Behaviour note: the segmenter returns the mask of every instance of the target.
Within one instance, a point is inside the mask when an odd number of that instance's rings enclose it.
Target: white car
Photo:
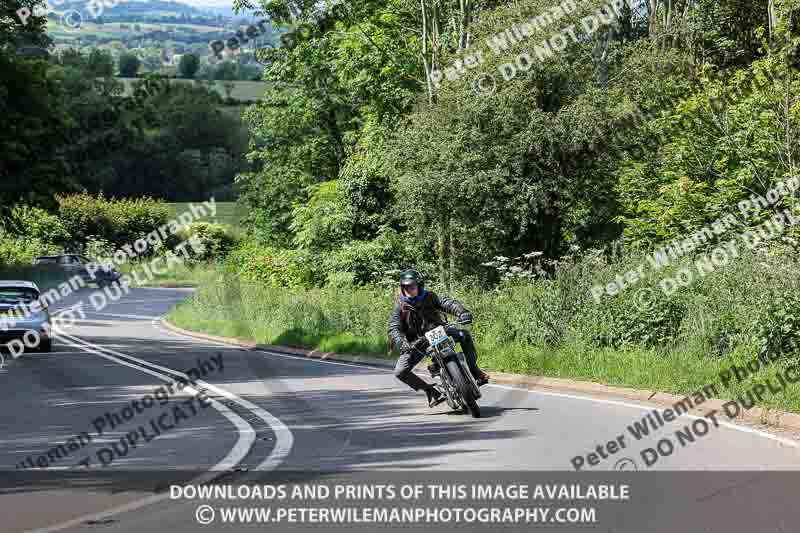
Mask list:
[[[7,348],[8,344],[16,340],[22,341],[27,348],[41,352],[52,352],[52,339],[50,335],[52,328],[51,316],[46,305],[39,302],[41,292],[35,283],[24,281],[18,281],[0,280],[0,342],[3,348]]]

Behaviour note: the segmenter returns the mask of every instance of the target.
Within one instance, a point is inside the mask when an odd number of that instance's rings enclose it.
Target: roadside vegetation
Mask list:
[[[465,286],[448,287],[434,283],[432,289],[460,298],[475,315],[474,333],[482,366],[497,371],[575,379],[685,395],[709,384],[719,384],[719,372],[734,364],[743,366],[761,356],[776,359],[774,364],[721,394],[726,400],[798,359],[800,343],[800,267],[793,255],[762,252],[751,253],[668,297],[658,289],[659,276],[648,279],[613,298],[596,303],[589,290],[628,269],[637,268],[644,257],[610,261],[599,257],[565,261],[555,267],[555,277],[507,280],[490,290]],[[247,267],[236,261],[219,268],[212,284],[204,284],[194,298],[178,306],[167,319],[186,329],[272,344],[390,357],[387,334],[388,315],[397,295],[389,274],[384,286],[297,288],[291,289],[264,278],[254,279],[238,270]],[[771,397],[759,405],[800,412],[800,386],[794,385],[784,394]],[[686,259],[663,273],[665,277],[690,264]]]
[[[52,213],[40,208],[20,204],[11,209],[0,225],[0,278],[35,281],[40,288],[56,286],[69,277],[57,267],[32,266],[32,262],[36,256],[76,253],[98,260],[113,257],[115,253],[168,223],[189,209],[188,205],[176,207],[165,202],[147,198],[129,199],[114,199],[85,194],[56,196],[58,208]],[[233,227],[201,220],[182,227],[159,247],[150,247],[142,254],[119,267],[122,273],[139,272],[138,279],[148,279],[150,270],[145,270],[144,264],[175,250],[176,246],[193,236],[197,237],[204,250],[196,254],[190,247],[190,259],[148,280],[147,286],[193,287],[212,283],[218,277],[214,260],[222,258],[237,245],[240,235]]]
[[[800,0],[685,0],[637,3],[612,17],[605,1],[574,2],[575,10],[511,43],[506,32],[556,8],[554,0],[524,0],[511,7],[490,0],[469,2],[354,1],[320,13],[318,3],[243,0],[242,7],[260,8],[280,27],[306,23],[288,45],[260,51],[265,93],[243,113],[242,122],[219,120],[219,97],[204,87],[152,79],[142,81],[131,97],[101,89],[107,81],[82,89],[68,56],[43,62],[0,51],[0,65],[22,81],[0,105],[0,160],[12,161],[0,171],[0,213],[13,219],[10,206],[25,204],[61,218],[58,197],[83,191],[186,202],[220,189],[238,197],[238,229],[197,229],[218,244],[175,277],[192,278],[201,287],[194,298],[175,309],[171,319],[183,327],[271,343],[387,355],[386,321],[395,297],[396,273],[411,266],[425,273],[430,288],[461,298],[476,315],[474,329],[482,361],[491,369],[581,379],[685,394],[715,380],[720,368],[771,354],[779,360],[766,373],[800,358],[800,229],[790,224],[756,246],[739,246],[736,255],[698,276],[697,261],[720,245],[757,228],[779,212],[799,217],[796,189],[744,217],[739,206],[797,175],[800,151]],[[595,298],[596,291],[648,262],[648,252],[687,237],[731,213],[738,222],[673,259],[668,266],[611,295]],[[8,256],[24,257],[55,243],[50,235],[9,229],[4,240]],[[67,117],[92,118],[88,103],[109,108],[90,136]],[[764,405],[800,410],[797,386],[766,399]],[[690,283],[664,291],[660,283],[687,268],[696,274]],[[42,37],[32,24],[0,40],[9,43]],[[31,86],[43,104],[24,115],[22,95]],[[485,61],[461,72],[451,67],[479,51]],[[581,21],[600,13],[606,21],[588,32]],[[561,35],[564,46],[536,55],[555,35]],[[84,63],[107,65],[98,54]],[[562,31],[575,24],[579,39]],[[49,128],[36,127],[44,118],[54,121]]]
[[[270,51],[265,102],[244,114],[253,137],[270,141],[248,155],[263,166],[238,178],[250,237],[218,267],[225,275],[172,313],[177,325],[270,343],[387,355],[386,321],[394,299],[393,274],[410,266],[424,271],[432,287],[462,298],[476,315],[475,332],[482,361],[491,369],[581,379],[685,394],[716,380],[719,369],[776,350],[781,365],[798,358],[798,230],[790,226],[762,246],[738,248],[739,256],[669,293],[658,284],[686,267],[697,273],[696,260],[783,210],[798,214],[795,192],[681,256],[660,273],[651,272],[646,254],[739,210],[736,205],[798,174],[800,101],[800,5],[797,1],[643,3],[639,11],[627,10],[614,22],[521,70],[505,81],[498,68],[572,24],[598,12],[604,2],[580,2],[576,11],[496,55],[485,44],[505,30],[551,10],[557,2],[529,0],[509,9],[491,2],[443,3],[438,13],[428,5],[397,0],[384,5],[355,2],[347,15],[318,24],[297,46]],[[465,57],[465,33],[474,50],[483,51],[486,64],[430,87],[424,77]],[[616,295],[595,300],[591,291],[646,263],[648,276]],[[764,404],[797,410],[800,405],[795,387],[790,393],[768,398]],[[473,86],[484,73],[494,75],[495,91],[476,91]],[[469,21],[465,24],[422,25],[422,9],[427,19]],[[281,17],[277,2],[264,2],[268,13]],[[414,42],[403,39],[411,26],[419,31]]]

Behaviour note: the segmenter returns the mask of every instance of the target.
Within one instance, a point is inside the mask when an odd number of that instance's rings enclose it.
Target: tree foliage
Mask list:
[[[646,0],[613,11],[604,0],[560,4],[554,0],[399,0],[328,2],[293,0],[238,1],[238,7],[259,8],[283,34],[278,45],[257,51],[269,89],[243,116],[249,135],[248,149],[238,120],[217,110],[224,101],[203,87],[175,86],[160,78],[144,78],[127,97],[108,75],[108,57],[99,54],[84,58],[66,51],[53,63],[4,57],[9,72],[19,72],[15,88],[37,103],[37,112],[8,91],[0,94],[11,133],[0,132],[0,145],[14,171],[37,189],[12,184],[5,197],[44,204],[53,193],[82,188],[159,196],[203,195],[235,172],[249,227],[269,253],[247,252],[248,261],[277,257],[266,276],[292,286],[300,280],[367,283],[387,269],[423,266],[439,281],[494,280],[498,275],[485,265],[497,257],[523,257],[533,252],[549,261],[571,252],[654,246],[714,220],[744,198],[796,172],[800,30],[800,0]],[[228,61],[204,68],[203,75],[229,81],[243,75]],[[290,282],[274,272],[280,264],[295,270]],[[594,15],[605,21],[589,29],[585,19]],[[557,12],[557,22],[536,17]]]
[[[120,76],[130,78],[137,77],[138,71],[141,64],[140,60],[136,55],[128,53],[122,53],[119,58],[119,72]]]
[[[185,54],[181,56],[179,64],[179,70],[182,78],[193,79],[200,66],[200,61],[198,56],[194,54]]]

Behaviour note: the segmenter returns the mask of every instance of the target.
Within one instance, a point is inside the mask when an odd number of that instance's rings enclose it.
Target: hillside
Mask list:
[[[250,81],[236,81],[232,82],[232,89],[229,96],[225,86],[226,82],[218,80],[212,82],[215,91],[223,98],[231,98],[239,101],[246,102],[257,101],[262,97],[268,85],[268,82]],[[140,79],[137,78],[116,78],[125,84],[125,91],[124,95],[129,96],[131,92],[132,85]],[[193,83],[193,80],[178,79],[170,80],[174,83]]]
[[[247,11],[237,14],[224,14],[220,8],[203,8],[177,2],[149,1],[121,2],[113,8],[103,8],[96,18],[88,11],[86,2],[66,2],[48,14],[47,32],[54,42],[56,51],[75,49],[88,54],[93,49],[109,51],[116,60],[124,52],[134,53],[142,62],[141,73],[156,73],[172,76],[176,75],[177,62],[183,54],[194,54],[200,59],[202,70],[199,77],[213,79],[218,59],[211,57],[210,42],[229,39],[237,31],[255,20]],[[259,80],[262,69],[255,55],[255,50],[276,39],[276,34],[267,26],[268,32],[254,39],[235,52],[226,50],[224,58],[242,66],[232,79]]]

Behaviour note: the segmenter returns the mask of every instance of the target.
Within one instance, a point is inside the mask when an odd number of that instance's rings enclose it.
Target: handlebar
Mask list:
[[[461,320],[451,323],[447,323],[442,326],[446,329],[462,325],[467,325],[473,322],[471,320]],[[411,344],[412,349],[419,349],[419,345],[423,343],[427,342],[427,338],[423,335],[413,342]]]

